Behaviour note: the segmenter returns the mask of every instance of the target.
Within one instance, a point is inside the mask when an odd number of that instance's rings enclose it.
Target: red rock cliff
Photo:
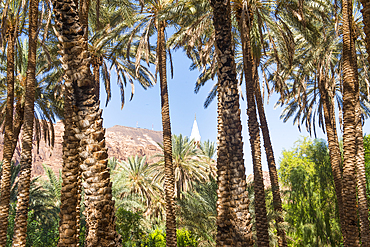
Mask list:
[[[120,126],[117,125],[110,128],[106,129],[106,143],[108,150],[109,158],[114,157],[120,160],[126,160],[128,156],[141,155],[147,155],[148,159],[155,154],[161,153],[161,149],[156,143],[162,143],[162,132],[145,129]],[[39,152],[37,153],[36,147],[34,144],[33,155],[33,159],[32,176],[36,176],[43,175],[42,163],[50,165],[55,173],[58,173],[62,166],[62,145],[64,130],[64,124],[60,121],[54,125],[55,135],[55,143],[54,148],[47,146],[43,139],[40,142]],[[19,143],[18,143],[13,160],[17,163],[19,162],[21,149]],[[3,140],[3,135],[0,133],[0,158],[2,158]]]

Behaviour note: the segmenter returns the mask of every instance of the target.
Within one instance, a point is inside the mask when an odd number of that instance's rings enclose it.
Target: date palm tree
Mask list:
[[[84,22],[89,23],[88,29],[89,33],[89,44],[88,49],[92,57],[91,64],[93,67],[93,72],[96,83],[96,94],[99,99],[100,82],[101,78],[107,94],[107,105],[111,98],[111,70],[115,69],[117,76],[117,81],[121,90],[121,104],[123,108],[125,97],[125,87],[128,81],[131,85],[131,100],[134,93],[134,80],[138,81],[143,88],[146,89],[154,85],[155,81],[154,77],[148,69],[140,64],[136,63],[136,68],[134,62],[125,59],[126,56],[134,57],[136,45],[129,46],[133,49],[128,50],[123,47],[128,45],[131,34],[127,31],[134,25],[136,19],[133,4],[126,0],[124,1],[102,1],[92,2],[87,15],[83,13],[82,5],[90,5],[89,1],[84,1],[79,10],[84,17]],[[151,61],[153,59],[151,54]]]
[[[0,230],[0,245],[5,247],[8,221],[10,192],[10,180],[11,160],[14,152],[12,152],[13,148],[13,115],[14,93],[14,73],[15,45],[19,30],[18,26],[20,21],[24,20],[25,5],[18,1],[11,2],[5,0],[2,13],[2,25],[1,30],[2,38],[5,37],[7,48],[7,102],[4,127],[5,130],[3,154],[3,165],[0,192],[1,196],[0,201],[0,223],[2,226]]]
[[[208,139],[207,141],[201,142],[199,147],[201,151],[202,155],[202,157],[207,164],[209,171],[209,175],[216,179],[217,171],[215,164],[215,155],[217,151],[217,149],[214,142],[210,142]]]
[[[256,98],[260,99],[260,93],[257,73],[258,61],[256,54],[252,55],[251,36],[251,31],[253,23],[253,14],[252,9],[245,1],[240,3],[235,3],[236,15],[240,33],[243,58],[243,65],[246,83],[247,101],[248,128],[250,137],[254,175],[255,210],[256,222],[259,222],[256,228],[257,234],[257,244],[260,246],[268,246],[268,227],[264,187],[262,169],[260,144],[259,124],[257,118],[257,109]],[[272,178],[274,182],[274,186],[278,186],[276,168],[274,165],[274,170]],[[265,118],[264,113],[261,107],[263,107],[261,100],[259,100],[260,106],[259,110],[260,116],[260,120]],[[280,211],[282,210],[281,205],[281,199],[279,198],[277,206]],[[285,233],[282,238],[286,247]],[[269,169],[271,171],[272,160],[270,160]],[[278,189],[275,194],[279,197],[279,191]],[[271,159],[271,153],[267,153],[270,159]],[[265,120],[265,134],[267,125]],[[278,228],[280,235],[282,234],[280,229]],[[270,147],[269,151],[272,150],[271,143]]]
[[[233,43],[231,31],[231,12],[230,1],[225,2],[217,0],[212,0],[211,4],[213,11],[213,22],[215,33],[215,44],[217,52],[218,74],[218,81],[217,92],[218,90],[219,118],[218,157],[217,161],[218,185],[217,218],[217,228],[216,244],[222,246],[252,246],[253,241],[251,237],[250,216],[248,213],[248,207],[249,201],[246,189],[245,170],[242,151],[241,128],[239,101],[239,97],[237,85]]]
[[[285,100],[287,106],[284,110],[282,116],[285,121],[289,118],[294,116],[294,123],[297,123],[300,129],[300,124],[305,123],[307,130],[311,133],[312,129],[316,136],[315,121],[318,120],[319,126],[326,132],[328,142],[333,175],[334,177],[341,227],[345,229],[345,216],[343,211],[342,194],[342,185],[341,162],[334,109],[336,104],[341,110],[342,106],[342,100],[340,92],[341,72],[341,60],[342,44],[339,35],[338,25],[338,20],[327,16],[322,11],[323,15],[318,15],[314,18],[307,18],[307,26],[311,26],[309,30],[301,29],[294,31],[294,36],[299,37],[296,40],[297,51],[294,59],[290,62],[293,66],[282,73],[289,76],[284,80],[290,80],[291,95],[280,101],[281,105]],[[361,79],[366,82],[366,66],[362,54],[361,39],[356,42],[356,49],[362,61],[359,65],[362,64],[364,69],[359,70]],[[368,115],[368,106],[369,104],[364,96],[367,90],[363,90],[361,98],[361,114]],[[354,29],[357,34],[362,34],[361,26],[358,20],[354,20]],[[317,7],[316,11],[325,10],[332,8],[335,13],[334,6],[322,4]],[[359,193],[361,187],[365,188],[364,184],[358,185]],[[362,207],[367,209],[366,200],[362,200],[366,203]],[[362,145],[357,145],[357,150],[361,149]],[[357,172],[358,177],[361,173],[364,176],[363,172]],[[358,136],[362,135],[362,130],[360,130]],[[367,216],[367,210],[362,210]],[[355,168],[360,171],[364,168]],[[313,35],[316,39],[311,39]],[[361,163],[357,161],[357,166]],[[366,234],[361,235],[366,238]]]
[[[53,146],[54,144],[54,136],[53,123],[55,120],[56,116],[61,118],[60,110],[61,104],[60,100],[54,97],[55,89],[55,81],[37,80],[35,85],[34,110],[33,120],[35,133],[34,137],[36,141],[36,148],[38,148],[41,138],[44,138],[46,144]],[[17,100],[15,104],[14,129],[12,148],[12,154],[17,146],[17,142],[19,138],[20,130],[23,125],[23,121],[25,104],[25,95],[27,78],[28,48],[25,42],[18,41],[15,63],[16,72],[15,81],[15,97]],[[2,91],[0,98],[0,111],[1,119],[0,123],[4,124],[3,118],[5,114],[6,99],[6,95],[4,96],[6,88],[2,87],[0,90]],[[41,77],[46,73],[44,64],[42,61],[38,61],[36,68],[36,74]],[[1,77],[0,80],[2,83],[6,78]],[[43,53],[38,53],[39,57],[43,57]],[[3,72],[3,68],[2,65],[0,71]]]
[[[353,25],[352,12],[353,5],[351,0],[345,0],[342,4],[342,8],[343,44],[343,50],[342,54],[343,64],[343,107],[343,154],[344,158],[343,167],[343,209],[345,216],[345,229],[342,229],[344,241],[344,246],[359,246],[359,236],[357,224],[356,195],[356,184],[353,182],[356,181],[355,167],[356,163],[356,103],[358,99],[356,99],[356,83],[358,83],[356,70],[355,45],[354,35],[352,25]]]
[[[192,189],[192,183],[196,181],[206,181],[208,177],[207,176],[207,172],[209,169],[208,164],[202,162],[201,157],[200,151],[196,146],[193,140],[189,140],[189,138],[180,134],[179,136],[175,135],[172,135],[172,162],[174,167],[175,185],[175,192],[177,200],[181,198],[182,193]],[[153,173],[153,180],[160,184],[163,184],[165,180],[165,172],[164,153],[153,156],[157,158],[161,158],[161,160],[151,165],[151,169]],[[163,145],[159,144],[163,151],[164,149]]]
[[[366,92],[369,96],[369,88],[367,77],[366,77],[365,83],[360,83],[360,78],[359,74],[358,65],[360,64],[357,60],[358,57],[363,58],[357,55],[357,50],[359,50],[361,39],[358,41],[358,35],[361,38],[362,30],[356,32],[354,32],[354,45],[352,51],[353,61],[355,73],[355,83],[356,117],[355,121],[356,143],[356,171],[358,199],[358,209],[360,224],[360,228],[361,242],[363,247],[370,247],[370,225],[369,216],[369,208],[370,204],[367,199],[367,193],[365,165],[364,140],[362,124],[364,123],[362,119],[367,116],[363,112],[361,105],[362,102],[368,100],[363,100],[362,97],[363,92],[359,92],[361,88],[367,88]],[[355,17],[356,11],[353,16],[353,20],[354,26],[358,26]],[[364,70],[365,77],[367,71],[366,66]],[[354,12],[359,9],[354,8]]]
[[[341,228],[345,228],[342,202],[342,177],[340,169],[341,165],[341,161],[335,116],[335,103],[341,108],[341,99],[338,73],[340,68],[339,60],[339,56],[341,49],[341,45],[337,30],[335,30],[335,21],[331,19],[317,17],[320,19],[311,19],[311,28],[309,31],[305,30],[294,30],[293,35],[297,37],[295,45],[297,48],[293,61],[289,61],[290,65],[280,60],[282,65],[281,73],[287,75],[281,80],[289,80],[293,83],[286,83],[291,91],[291,95],[282,97],[279,103],[286,106],[281,115],[285,123],[289,118],[294,117],[294,122],[300,130],[301,124],[305,124],[307,131],[316,135],[316,119],[321,128],[326,132],[329,149],[333,175],[335,183],[338,207],[341,223]],[[312,40],[312,36],[317,37]],[[328,5],[326,9],[331,8]]]
[[[153,176],[149,165],[146,161],[146,156],[140,157],[136,155],[135,157],[128,157],[127,161],[120,163],[115,173],[119,173],[116,176],[117,181],[123,181],[123,187],[129,188],[128,192],[124,191],[119,195],[121,198],[130,195],[137,195],[145,201],[146,207],[150,207],[152,197],[160,193],[162,189],[153,181]]]
[[[165,30],[169,23],[167,18],[168,9],[172,6],[173,0],[158,0],[154,1],[142,1],[137,8],[139,13],[136,23],[130,31],[131,35],[127,46],[127,50],[130,50],[132,39],[136,35],[140,37],[135,59],[136,60],[135,67],[137,72],[141,61],[144,56],[146,61],[149,65],[150,59],[151,49],[149,37],[157,33],[157,42],[155,48],[156,52],[155,57],[156,73],[159,73],[161,100],[161,106],[163,137],[164,157],[165,165],[165,183],[164,187],[165,191],[166,209],[166,246],[172,247],[176,247],[176,226],[174,202],[174,180],[175,182],[172,160],[172,151],[171,128],[169,109],[169,105],[167,81],[167,52],[165,35],[166,31]],[[171,72],[173,72],[172,65],[171,67]],[[130,56],[126,55],[128,60]]]
[[[179,226],[184,227],[188,229],[193,233],[194,233],[201,238],[198,241],[200,247],[205,246],[216,246],[215,238],[217,231],[216,223],[217,215],[217,184],[216,180],[212,177],[210,177],[210,180],[204,183],[196,183],[194,186],[194,190],[183,193],[183,197],[176,202],[180,205],[179,210]]]
[[[74,163],[65,164],[66,171],[70,170],[77,171],[72,178],[63,173],[63,183],[67,183],[72,186],[63,187],[62,194],[69,194],[76,195],[77,186],[75,186],[78,178],[79,158],[81,158],[81,172],[85,180],[83,184],[85,193],[85,212],[87,225],[86,246],[116,246],[118,240],[114,220],[114,203],[112,196],[111,184],[107,168],[108,158],[101,116],[102,112],[99,108],[99,103],[95,94],[95,83],[89,68],[89,60],[84,31],[78,17],[77,7],[72,0],[53,1],[53,5],[56,19],[56,32],[60,45],[60,53],[62,57],[62,64],[65,71],[65,81],[66,99],[71,108],[70,115],[66,121],[66,129],[65,138],[72,142],[66,148],[70,151],[77,149],[77,153],[65,153]],[[73,245],[77,234],[77,230],[68,231],[68,218],[61,209],[61,228],[69,237]],[[60,238],[59,246],[71,246],[67,238]],[[71,212],[75,213],[77,205],[73,204]],[[78,198],[71,196],[75,204]]]
[[[38,10],[39,0],[31,0],[29,10],[29,45],[28,60],[25,97],[24,122],[22,140],[22,151],[20,163],[21,167],[19,179],[19,191],[17,199],[17,203],[13,242],[13,246],[25,245],[26,243],[27,221],[29,201],[32,163],[32,148],[34,116],[35,87],[36,83],[36,54],[37,48]]]
[[[366,35],[365,39],[366,45],[366,49],[368,54],[370,54],[370,16],[370,4],[368,1],[364,0],[360,0],[361,3],[363,7],[361,11],[362,13],[364,26],[363,28]],[[368,57],[369,63],[370,61],[370,57]]]

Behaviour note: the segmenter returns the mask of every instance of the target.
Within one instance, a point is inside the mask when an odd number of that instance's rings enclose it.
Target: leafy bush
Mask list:
[[[161,230],[157,229],[147,235],[141,244],[141,247],[165,247],[166,245],[166,234]],[[191,232],[183,228],[181,229],[177,229],[177,246],[180,247],[196,247],[199,245],[198,244],[195,238]]]
[[[147,236],[144,240],[141,246],[146,247],[165,247],[166,245],[166,234],[161,231],[162,230],[157,229],[156,230],[147,235]]]
[[[143,215],[141,211],[136,212],[132,212],[124,209],[123,208],[119,208],[116,213],[116,227],[117,231],[121,236],[123,244],[123,246],[139,246],[138,243],[144,234],[141,224],[142,218],[143,220]]]
[[[181,229],[177,229],[177,243],[178,247],[197,247],[198,245],[198,244],[195,238],[190,231],[187,230],[183,228]]]

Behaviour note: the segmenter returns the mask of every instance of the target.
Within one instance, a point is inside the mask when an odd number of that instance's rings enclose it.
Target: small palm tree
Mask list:
[[[215,157],[217,150],[214,142],[208,140],[201,143],[199,148],[200,148],[202,155],[202,157],[204,160],[208,165],[210,174],[211,174],[213,178],[216,178],[217,173],[217,169],[215,165],[216,164]]]
[[[206,181],[208,177],[207,171],[209,171],[208,164],[202,161],[200,151],[197,147],[193,140],[189,140],[189,137],[184,137],[180,134],[179,136],[173,135],[172,138],[172,162],[174,167],[175,183],[175,192],[178,200],[181,198],[181,192],[186,192],[192,188],[192,182],[199,181]],[[153,180],[163,185],[165,178],[165,173],[164,154],[158,154],[153,157],[159,157],[162,159],[150,167],[153,172]],[[164,148],[162,144],[159,144],[163,151]]]
[[[150,167],[146,160],[146,156],[140,157],[136,155],[135,157],[131,156],[125,162],[119,163],[119,167],[115,170],[114,181],[118,181],[118,184],[115,185],[119,187],[128,188],[128,190],[122,192],[119,196],[121,198],[131,195],[137,195],[145,203],[147,208],[150,207],[152,198],[163,190],[155,183],[153,183],[152,178]]]
[[[42,164],[45,173],[47,177],[47,180],[41,180],[41,186],[52,196],[53,200],[53,204],[58,208],[60,207],[60,202],[62,183],[62,174],[60,169],[58,176],[54,173],[50,166],[48,166],[44,164]]]
[[[184,227],[188,229],[200,238],[199,246],[216,246],[216,238],[217,228],[216,224],[217,214],[217,183],[214,178],[210,177],[210,180],[205,183],[196,183],[194,186],[194,190],[182,193],[183,197],[179,200],[177,202],[179,206],[179,222],[178,220],[179,227]]]

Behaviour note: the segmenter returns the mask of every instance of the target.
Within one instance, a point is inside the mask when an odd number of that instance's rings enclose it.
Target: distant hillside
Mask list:
[[[126,160],[128,156],[137,155],[147,155],[149,159],[153,155],[161,152],[161,148],[156,143],[162,143],[162,132],[144,129],[120,126],[116,125],[106,130],[106,143],[108,150],[109,157],[114,157],[120,160]],[[53,171],[57,173],[62,167],[62,144],[64,129],[64,124],[60,121],[54,125],[55,133],[55,145],[53,149],[47,146],[43,140],[40,143],[39,153],[36,153],[36,146],[33,151],[33,161],[32,176],[42,175],[43,173],[42,163],[52,166]],[[19,163],[21,150],[19,144],[18,145],[13,158],[17,164]],[[3,135],[0,133],[0,159],[2,158],[3,146]]]

